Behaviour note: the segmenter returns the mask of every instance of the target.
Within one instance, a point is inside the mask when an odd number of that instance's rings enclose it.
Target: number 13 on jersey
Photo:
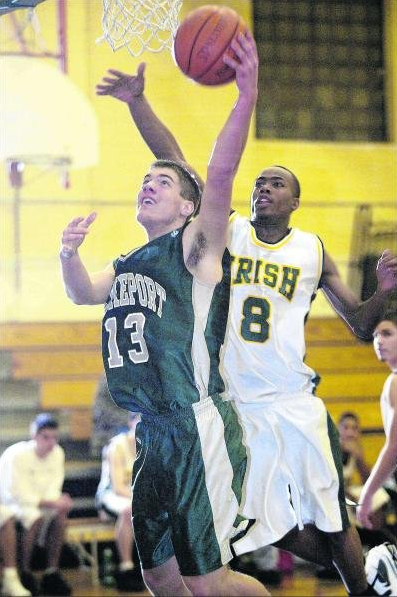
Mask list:
[[[144,363],[148,361],[149,355],[146,343],[143,335],[145,322],[145,318],[144,314],[140,312],[129,313],[124,320],[124,329],[131,329],[130,338],[132,348],[126,352],[128,357],[134,364]],[[104,328],[109,333],[108,344],[108,349],[109,353],[108,362],[110,368],[121,367],[124,365],[124,357],[120,352],[117,342],[117,321],[116,317],[110,317],[104,324]]]

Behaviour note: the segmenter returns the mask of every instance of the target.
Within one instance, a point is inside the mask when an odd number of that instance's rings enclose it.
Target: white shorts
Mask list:
[[[103,507],[107,512],[113,514],[117,516],[129,507],[131,510],[132,497],[128,497],[122,496],[115,494],[112,490],[107,490],[101,497],[99,507]]]
[[[40,536],[44,533],[44,529],[47,529],[49,524],[56,515],[56,510],[51,508],[42,508],[31,506],[26,506],[22,507],[11,504],[7,506],[15,517],[22,525],[25,530],[29,530],[36,521],[41,518],[43,519],[42,531],[40,531]]]
[[[303,525],[311,523],[324,532],[337,532],[349,527],[343,487],[342,465],[337,431],[325,408],[324,402],[310,393],[276,395],[267,401],[259,404],[233,402],[242,424],[248,455],[248,469],[245,481],[245,490],[240,514],[256,521],[246,536],[232,544],[238,555],[275,542],[280,539],[296,526],[302,529]]]

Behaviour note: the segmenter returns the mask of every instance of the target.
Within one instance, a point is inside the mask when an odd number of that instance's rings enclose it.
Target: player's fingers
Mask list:
[[[257,57],[256,46],[254,45],[246,38],[244,33],[240,33],[238,37],[233,39],[231,43],[231,48],[235,53],[241,63],[245,62],[255,64],[257,63]]]
[[[108,83],[102,82],[96,85],[96,88],[105,89],[114,88],[117,86],[118,82],[117,80],[115,83]]]
[[[104,77],[102,80],[102,82],[113,85],[119,82],[120,79],[117,79],[108,77]]]
[[[97,95],[108,95],[112,93],[113,87],[105,86],[96,86],[96,87],[95,91]]]
[[[108,69],[108,71],[107,72],[119,78],[125,78],[131,76],[123,72],[113,69]]]
[[[84,220],[84,216],[78,216],[69,222],[68,227],[72,227],[76,226],[81,222]]]
[[[244,37],[243,34],[240,33],[237,37],[233,38],[230,44],[230,46],[235,53],[239,58],[243,58],[245,55],[245,50],[244,46],[242,42]]]
[[[76,233],[64,233],[62,237],[62,244],[66,244],[72,242],[79,242],[83,241],[86,235],[86,234],[85,230],[84,232]]]
[[[92,212],[83,220],[82,224],[83,224],[88,227],[89,226],[93,223],[97,216],[97,212]]]
[[[143,62],[138,65],[137,73],[137,77],[142,78],[143,78],[146,66],[146,63]]]
[[[233,57],[226,53],[223,56],[223,62],[227,65],[234,70],[238,69],[237,68],[241,63],[233,58]]]
[[[387,249],[382,254],[377,263],[377,269],[382,268],[386,268],[395,267],[397,264],[397,256],[393,255],[391,251]]]
[[[246,51],[250,50],[252,48],[253,44],[253,40],[252,36],[248,38],[249,31],[247,30],[244,32],[240,32],[237,37],[233,38],[232,42],[237,41],[240,46]]]

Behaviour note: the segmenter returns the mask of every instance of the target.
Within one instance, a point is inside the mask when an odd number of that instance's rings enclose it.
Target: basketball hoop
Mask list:
[[[97,42],[106,40],[114,51],[125,46],[131,55],[137,57],[145,50],[159,52],[166,48],[171,49],[174,36],[178,26],[178,16],[183,0],[103,0],[103,9],[102,26],[104,34]]]

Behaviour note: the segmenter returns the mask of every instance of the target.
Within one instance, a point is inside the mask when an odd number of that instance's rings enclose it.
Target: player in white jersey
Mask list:
[[[374,509],[374,496],[382,485],[392,480],[391,476],[395,473],[397,464],[397,313],[395,309],[387,311],[375,328],[373,336],[374,340],[374,349],[379,360],[386,362],[391,371],[384,384],[380,400],[382,417],[386,438],[385,443],[379,454],[376,462],[362,490],[357,511],[357,517],[363,526],[372,528],[371,515]],[[372,548],[367,555],[366,566],[367,577],[374,589],[385,595],[397,595],[397,546],[387,542],[382,545]]]
[[[337,433],[322,401],[312,394],[313,373],[304,363],[304,323],[317,288],[321,287],[336,311],[359,337],[365,337],[370,333],[390,290],[396,287],[397,259],[388,251],[384,252],[377,266],[378,290],[366,303],[361,303],[342,281],[333,260],[322,250],[316,237],[289,227],[290,215],[299,207],[300,185],[294,174],[284,167],[274,166],[260,173],[255,182],[251,198],[252,214],[251,220],[232,215],[228,247],[233,258],[230,315],[223,356],[223,367],[228,376],[229,394],[240,414],[251,459],[243,514],[257,519],[246,538],[235,544],[238,554],[271,543],[328,568],[335,563],[350,595],[376,595],[367,583],[362,558],[362,549],[356,530],[349,525],[344,501],[342,467]],[[101,95],[110,95],[126,103],[142,136],[156,156],[186,162],[176,139],[153,112],[144,95],[144,65],[139,65],[136,77],[115,71],[96,90]]]
[[[379,322],[374,331],[374,349],[379,360],[386,362],[391,371],[384,384],[380,400],[381,411],[386,440],[368,479],[363,488],[359,501],[360,506],[357,513],[359,521],[368,528],[372,528],[370,516],[372,510],[371,503],[374,494],[396,470],[397,462],[397,311],[385,313],[384,318]]]
[[[230,219],[228,247],[232,255],[231,278],[232,292],[229,310],[228,333],[223,362],[229,398],[238,402],[253,403],[263,402],[271,394],[303,391],[312,392],[314,373],[304,362],[305,353],[304,322],[317,289],[323,267],[323,248],[318,236],[292,228],[285,238],[273,245],[260,240],[249,220],[234,212]],[[271,367],[264,367],[264,363],[271,363]]]

